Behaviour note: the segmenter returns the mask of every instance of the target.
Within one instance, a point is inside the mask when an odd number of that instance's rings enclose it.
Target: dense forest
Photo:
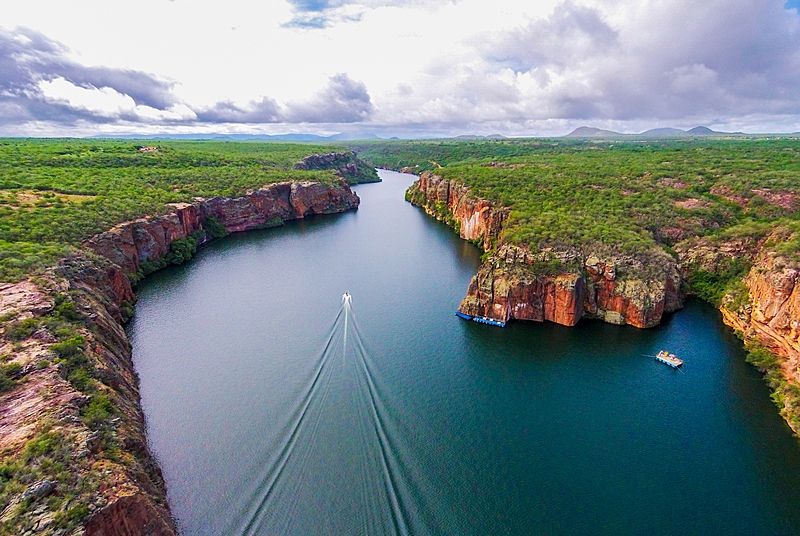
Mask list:
[[[505,241],[540,247],[598,243],[630,252],[642,251],[655,246],[671,246],[687,237],[703,235],[764,234],[780,222],[789,230],[787,240],[775,246],[794,256],[800,251],[800,226],[800,139],[743,139],[631,141],[539,140],[372,142],[354,145],[359,155],[374,165],[417,172],[434,170],[437,175],[466,184],[476,195],[507,206],[512,210],[503,235]]]

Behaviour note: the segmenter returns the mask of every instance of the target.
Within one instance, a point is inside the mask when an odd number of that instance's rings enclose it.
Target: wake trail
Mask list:
[[[404,508],[398,490],[398,482],[391,465],[389,443],[384,424],[377,407],[375,388],[372,378],[365,361],[365,349],[356,329],[354,320],[354,337],[359,351],[355,352],[359,358],[359,363],[363,372],[363,377],[366,382],[372,414],[374,430],[377,437],[381,455],[381,463],[385,480],[386,490],[389,497],[393,515],[392,519],[395,530],[398,534],[410,534],[404,512]]]
[[[226,533],[257,534],[292,534],[302,526],[300,507],[311,507],[301,499],[306,497],[320,453],[321,430],[338,421],[326,422],[326,416],[333,407],[350,408],[351,418],[355,420],[350,437],[356,439],[349,462],[358,477],[356,493],[359,507],[353,510],[353,525],[347,533],[366,535],[389,532],[404,536],[416,532],[412,527],[425,528],[430,532],[436,524],[424,494],[437,495],[436,487],[405,462],[413,432],[392,417],[392,407],[402,412],[402,405],[388,404],[384,396],[387,388],[365,346],[351,302],[346,299],[338,311],[321,353],[315,363],[311,377],[281,433],[276,455],[268,455],[257,467],[259,475],[262,465],[267,467],[241,510],[239,530],[230,530]],[[338,401],[330,398],[333,383],[337,385]],[[324,497],[327,490],[311,491],[312,496]],[[355,382],[349,391],[341,391],[351,381]],[[422,488],[414,484],[424,483]]]
[[[403,409],[399,404],[388,404],[382,394],[388,391],[377,372],[377,368],[365,346],[355,315],[352,319],[352,335],[358,346],[366,374],[372,383],[376,407],[376,412],[380,415],[389,452],[394,454],[392,457],[401,474],[405,476],[405,481],[408,497],[407,506],[414,508],[414,515],[409,517],[414,520],[422,520],[428,531],[439,525],[437,517],[433,512],[440,512],[448,510],[455,515],[452,505],[443,500],[441,489],[429,479],[427,474],[420,468],[419,464],[409,463],[404,459],[408,453],[401,446],[410,445],[409,440],[417,434],[403,424],[403,419],[393,418],[388,408]],[[426,497],[436,497],[438,508],[434,508]],[[422,452],[416,452],[413,458],[419,460]],[[406,441],[395,441],[397,437],[406,438]],[[439,526],[437,531],[445,532],[443,527]],[[416,488],[420,493],[412,493]]]
[[[301,453],[300,470],[300,476],[295,480],[294,491],[290,494],[295,497],[301,496],[299,492],[305,487],[309,470],[308,461],[315,449],[317,442],[318,433],[331,385],[331,380],[333,376],[332,370],[327,373],[322,396],[319,403],[320,407],[316,415],[310,436],[304,444],[305,448],[305,452]],[[292,507],[288,513],[284,522],[284,530],[277,533],[281,534],[291,534],[290,528],[298,503],[294,500]],[[264,519],[259,519],[257,534],[261,533],[261,529]]]
[[[292,416],[290,420],[292,426],[287,438],[280,449],[277,460],[272,469],[264,475],[256,489],[263,489],[267,485],[257,502],[257,506],[253,510],[253,501],[251,500],[246,510],[251,512],[248,516],[248,522],[243,532],[250,534],[261,511],[269,498],[273,488],[283,472],[290,456],[300,429],[303,424],[310,405],[317,391],[320,379],[327,363],[331,346],[337,334],[336,327],[342,316],[343,308],[340,308],[332,326],[330,334],[314,370],[313,379],[302,397],[299,408]]]

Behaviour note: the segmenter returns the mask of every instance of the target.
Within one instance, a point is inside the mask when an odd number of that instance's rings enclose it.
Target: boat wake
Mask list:
[[[408,439],[386,396],[387,390],[362,336],[349,294],[345,294],[320,355],[315,361],[305,389],[277,439],[253,465],[255,474],[239,514],[233,518],[227,533],[252,534],[307,534],[311,533],[382,534],[411,534],[432,532],[430,508],[426,507],[416,474],[409,469]],[[342,491],[357,485],[357,503],[343,499],[354,495]],[[349,526],[341,526],[345,518]]]

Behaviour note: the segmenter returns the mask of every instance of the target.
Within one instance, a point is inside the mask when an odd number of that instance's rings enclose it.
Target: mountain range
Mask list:
[[[658,138],[693,137],[743,135],[743,132],[725,132],[715,131],[705,126],[698,126],[688,130],[684,130],[675,128],[656,128],[633,134],[627,134],[586,126],[580,126],[564,137],[583,138],[635,137]]]

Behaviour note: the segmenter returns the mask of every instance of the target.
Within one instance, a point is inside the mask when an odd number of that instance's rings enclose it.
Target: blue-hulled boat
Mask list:
[[[455,315],[463,319],[494,326],[499,327],[506,327],[506,322],[505,322],[482,316],[475,316],[464,313],[460,311],[456,311]]]

